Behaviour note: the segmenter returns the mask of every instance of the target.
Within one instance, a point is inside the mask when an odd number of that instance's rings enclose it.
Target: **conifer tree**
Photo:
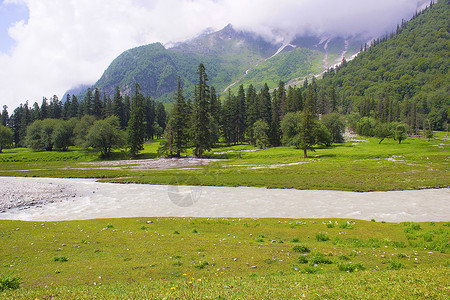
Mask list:
[[[101,118],[102,116],[103,109],[102,104],[100,93],[97,87],[94,91],[93,101],[92,114],[98,118]]]
[[[306,100],[302,114],[301,125],[301,132],[300,137],[301,139],[300,148],[303,149],[305,159],[307,156],[307,150],[311,149],[311,148],[315,143],[315,138],[313,134],[315,123],[315,108],[314,101],[315,93],[312,85],[309,85],[307,91],[307,96]]]
[[[207,85],[208,80],[204,65],[200,64],[197,71],[198,77],[198,81],[195,87],[194,94],[194,109],[191,127],[192,137],[192,141],[194,148],[194,156],[201,157],[205,151],[211,149],[211,131],[210,120],[211,118],[209,109],[210,107],[210,92],[208,84]]]
[[[181,152],[187,148],[188,137],[188,124],[187,109],[185,100],[183,95],[183,91],[180,77],[178,77],[178,81],[177,90],[175,94],[175,98],[176,102],[173,107],[170,117],[168,126],[166,130],[166,136],[168,144],[168,148],[171,153],[174,152],[177,157],[181,157]]]
[[[133,96],[131,112],[130,119],[128,123],[128,145],[130,149],[129,151],[131,157],[136,157],[139,151],[143,150],[144,139],[145,135],[144,112],[143,108],[144,106],[144,96],[140,92],[140,88],[139,84],[136,84],[135,89],[135,95]]]

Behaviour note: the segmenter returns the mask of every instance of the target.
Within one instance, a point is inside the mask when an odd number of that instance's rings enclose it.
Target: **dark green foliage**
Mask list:
[[[74,139],[74,144],[78,147],[84,148],[88,148],[89,147],[86,142],[86,137],[88,133],[90,128],[94,123],[96,120],[95,116],[89,115],[84,115],[76,124],[73,131]]]
[[[316,240],[319,241],[328,241],[330,239],[328,235],[324,233],[320,233],[316,234]]]
[[[400,124],[396,126],[395,131],[395,139],[399,141],[399,145],[403,139],[404,140],[405,140],[407,136],[407,132],[406,125],[402,124]]]
[[[343,135],[345,131],[345,121],[343,117],[339,114],[337,113],[331,113],[322,116],[321,121],[327,128],[331,136],[331,142],[334,143],[340,143],[344,142],[344,138]]]
[[[73,136],[74,122],[68,121],[59,120],[55,126],[54,130],[52,134],[52,141],[54,145],[54,148],[58,150],[67,151],[69,146],[73,144]]]
[[[178,88],[175,94],[176,103],[175,103],[171,113],[168,125],[166,128],[165,135],[166,141],[167,139],[166,149],[170,154],[175,156],[180,157],[181,153],[187,148],[188,138],[188,122],[189,118],[188,117],[187,106],[183,95],[183,91],[180,78],[178,78]]]
[[[0,292],[2,292],[6,290],[15,290],[19,288],[21,283],[22,283],[22,279],[19,277],[11,277],[13,273],[12,273],[8,275],[3,277],[4,276],[0,276]]]
[[[307,264],[309,260],[308,259],[306,256],[301,255],[300,257],[299,255],[298,262],[301,264]]]
[[[309,253],[310,251],[310,249],[305,245],[297,245],[293,247],[293,251],[295,252],[304,253]]]
[[[54,262],[67,262],[68,260],[68,258],[64,256],[55,256],[53,259]]]
[[[210,102],[210,91],[207,82],[208,80],[204,65],[200,64],[198,68],[198,81],[195,88],[194,103],[194,110],[192,119],[191,130],[192,135],[191,140],[194,147],[194,155],[198,157],[202,157],[203,152],[211,149],[211,125]]]
[[[311,149],[311,148],[315,143],[315,138],[313,132],[316,120],[315,111],[315,92],[312,84],[308,86],[307,92],[307,96],[306,100],[302,114],[301,126],[300,139],[300,143],[299,145],[301,149],[303,149],[305,159],[307,156],[307,150]]]
[[[111,150],[115,149],[119,149],[125,146],[125,134],[120,128],[119,120],[117,116],[112,116],[102,120],[96,121],[90,128],[88,133],[86,137],[86,146],[92,147],[96,151],[100,152],[102,158],[106,157],[110,155]]]
[[[13,133],[11,129],[3,125],[0,125],[0,153],[2,153],[2,150],[5,148],[10,146],[12,142],[12,137]]]
[[[334,262],[326,256],[325,255],[324,253],[320,252],[316,252],[310,257],[309,262],[311,265],[326,264],[331,264]]]
[[[145,98],[140,92],[140,88],[139,84],[136,84],[135,89],[135,93],[133,97],[131,112],[130,117],[128,124],[128,141],[129,152],[131,157],[136,157],[139,152],[143,149],[143,145],[145,136],[145,127],[144,104]]]
[[[339,263],[338,268],[341,271],[348,272],[361,271],[365,270],[363,264],[359,263]]]
[[[349,108],[358,109],[360,114],[364,117],[372,116],[383,122],[404,122],[410,127],[412,134],[417,133],[419,128],[423,128],[423,120],[429,118],[433,130],[444,130],[448,121],[448,89],[449,59],[448,42],[450,35],[448,30],[449,16],[449,10],[448,1],[440,1],[431,7],[417,14],[411,21],[402,23],[395,34],[375,40],[372,46],[365,49],[352,61],[324,74],[324,79],[318,83],[321,90],[331,86],[336,86],[336,92],[344,101],[341,105],[341,111],[347,113]]]
[[[264,120],[260,119],[254,123],[253,126],[253,136],[255,141],[255,145],[260,147],[260,150],[269,146],[269,139],[268,135],[269,131],[269,126]]]

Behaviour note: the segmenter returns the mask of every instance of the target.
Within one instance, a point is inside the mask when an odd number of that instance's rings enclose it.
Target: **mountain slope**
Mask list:
[[[448,116],[448,110],[450,106],[450,78],[449,74],[450,60],[449,1],[442,0],[417,15],[410,21],[404,23],[397,29],[397,33],[385,38],[375,41],[374,45],[361,53],[344,67],[339,68],[337,72],[330,72],[324,75],[324,79],[319,84],[324,87],[328,87],[334,84],[337,88],[346,109],[359,110],[361,114],[368,116],[373,107],[368,107],[368,101],[372,98],[376,102],[382,99],[392,101],[392,107],[399,105],[399,109],[404,111],[413,110],[418,114],[425,116],[431,121],[433,128],[442,130]],[[353,101],[353,108],[350,104],[349,100]]]
[[[139,83],[144,94],[165,102],[171,102],[176,86],[177,76],[181,77],[184,83],[186,95],[191,97],[197,77],[196,72],[198,64],[203,63],[206,68],[210,83],[218,91],[224,91],[228,88],[236,88],[241,84],[246,85],[253,84],[259,89],[266,81],[271,88],[277,86],[279,80],[287,81],[297,80],[311,74],[317,74],[321,72],[327,67],[336,63],[344,53],[351,55],[355,54],[355,49],[350,49],[347,42],[342,39],[327,39],[315,37],[299,37],[290,43],[271,44],[255,34],[247,32],[237,31],[229,24],[222,30],[179,44],[172,48],[167,49],[159,43],[147,45],[127,50],[114,60],[97,83],[93,87],[99,89],[109,95],[113,94],[117,85],[124,94],[130,94],[135,83]],[[360,45],[361,40],[353,39],[353,43]]]

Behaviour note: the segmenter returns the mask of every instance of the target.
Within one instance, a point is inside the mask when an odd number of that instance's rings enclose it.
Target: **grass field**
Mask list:
[[[0,299],[202,299],[208,298],[217,299],[337,299],[448,299],[450,295],[449,269],[450,265],[450,223],[392,223],[331,219],[318,220],[289,219],[130,218],[59,222],[0,221],[0,274],[23,278],[20,289],[0,291]]]
[[[99,168],[94,165],[80,165],[80,162],[95,162],[100,161],[94,152],[76,149],[65,152],[34,152],[27,149],[7,149],[0,156],[0,176],[23,176],[101,178],[109,181],[160,184],[174,183],[192,185],[235,186],[263,186],[272,188],[323,189],[360,191],[417,189],[439,187],[448,187],[450,182],[449,167],[450,142],[443,132],[434,134],[437,138],[428,141],[422,138],[409,138],[400,144],[390,138],[378,144],[379,139],[369,138],[362,142],[350,142],[326,148],[316,148],[314,152],[310,152],[310,158],[303,158],[301,150],[290,147],[278,147],[252,152],[247,150],[258,150],[250,145],[242,145],[215,148],[205,154],[209,157],[223,159],[208,166],[173,170],[143,171],[124,169],[111,169]],[[140,158],[156,158],[159,141],[146,145]],[[123,152],[115,152],[111,159],[125,159],[127,155]]]

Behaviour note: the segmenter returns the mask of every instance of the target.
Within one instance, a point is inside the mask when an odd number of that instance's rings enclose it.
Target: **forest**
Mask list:
[[[28,102],[17,107],[10,116],[5,105],[1,114],[1,149],[12,145],[16,147],[28,147],[35,150],[66,150],[71,146],[96,149],[104,158],[114,149],[128,149],[132,158],[138,154],[144,142],[156,138],[165,138],[159,153],[178,157],[192,147],[195,156],[202,156],[203,152],[220,143],[227,145],[249,143],[263,148],[284,145],[303,149],[305,155],[317,144],[326,146],[344,141],[343,134],[346,129],[364,136],[376,136],[382,141],[387,138],[394,138],[400,142],[408,136],[421,135],[431,139],[434,130],[448,130],[450,110],[449,96],[448,1],[441,1],[418,13],[409,22],[403,21],[394,32],[361,47],[361,51],[355,59],[348,62],[344,59],[340,65],[325,72],[322,79],[306,78],[300,86],[288,86],[280,80],[277,88],[270,90],[267,84],[258,91],[251,85],[239,87],[236,95],[229,90],[222,95],[209,85],[207,71],[202,63],[197,70],[197,82],[191,99],[184,99],[183,78],[178,78],[178,88],[173,97],[173,105],[168,113],[163,103],[142,94],[140,88],[145,82],[137,82],[132,96],[117,88],[112,99],[97,88],[88,90],[84,99],[79,100],[76,95],[68,95],[62,102],[56,95],[49,99],[44,97],[40,106],[36,101],[30,108]]]

